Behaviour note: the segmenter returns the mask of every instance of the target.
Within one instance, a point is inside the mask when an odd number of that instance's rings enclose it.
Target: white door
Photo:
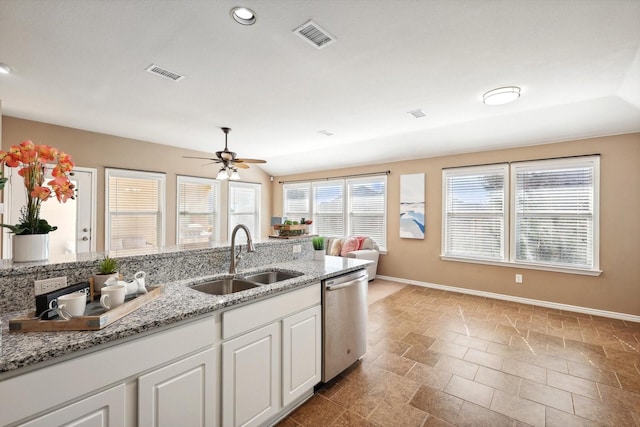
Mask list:
[[[46,219],[50,224],[59,227],[56,231],[49,234],[50,248],[50,257],[65,254],[91,252],[95,251],[96,203],[96,182],[97,170],[92,168],[75,167],[70,178],[72,182],[76,187],[76,199],[61,204],[54,198],[41,204],[41,218]],[[15,225],[19,223],[21,208],[26,205],[26,190],[18,173],[18,169],[5,167],[4,171],[5,177],[9,178],[4,190],[4,208],[3,223]],[[12,258],[12,233],[7,229],[3,227],[3,249],[2,258]]]

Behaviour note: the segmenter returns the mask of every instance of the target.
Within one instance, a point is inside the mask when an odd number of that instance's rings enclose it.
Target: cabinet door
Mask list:
[[[222,343],[222,425],[226,427],[231,426],[250,426],[259,425],[279,411],[280,407],[279,395],[280,391],[280,321],[269,325],[226,342]]]
[[[139,377],[138,382],[138,421],[140,427],[172,427],[179,426],[202,427],[211,427],[215,425],[214,402],[214,395],[215,379],[214,375],[215,357],[214,349],[209,349]]]
[[[321,307],[317,306],[284,319],[282,324],[283,330],[283,358],[283,375],[282,392],[283,406],[287,405],[306,393],[313,390],[314,386],[321,381]]]
[[[26,423],[19,425],[22,427],[49,427],[54,426],[77,427],[120,427],[125,425],[125,386],[122,384],[69,405]],[[53,388],[55,391],[55,384]]]

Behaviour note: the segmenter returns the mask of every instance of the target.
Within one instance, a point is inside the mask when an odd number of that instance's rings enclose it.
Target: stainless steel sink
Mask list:
[[[229,294],[254,288],[260,286],[258,283],[252,282],[244,279],[230,278],[226,278],[192,285],[191,288],[208,294],[219,295]]]
[[[282,281],[301,276],[303,273],[284,271],[267,271],[265,272],[257,273],[242,277],[245,280],[262,284],[270,284]]]

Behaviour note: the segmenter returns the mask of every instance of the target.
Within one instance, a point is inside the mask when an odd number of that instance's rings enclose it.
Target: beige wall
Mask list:
[[[310,179],[388,170],[388,205],[387,254],[381,256],[378,273],[382,275],[566,304],[635,315],[640,314],[640,133],[575,141],[504,150],[481,152],[381,164],[364,167],[327,171],[319,173],[277,177],[272,185],[274,215],[282,215],[282,186],[277,180]],[[441,261],[442,169],[448,167],[591,154],[601,154],[600,251],[600,266],[604,273],[598,277],[447,261]],[[426,172],[426,238],[422,240],[399,239],[399,175]],[[514,280],[515,273],[523,274],[524,283],[518,286]]]
[[[211,153],[205,153],[114,136],[4,116],[2,122],[2,149],[6,150],[12,145],[19,144],[22,140],[30,139],[37,144],[46,144],[57,148],[70,154],[77,166],[98,169],[97,192],[97,250],[102,251],[104,247],[104,167],[112,167],[167,173],[166,188],[167,193],[166,246],[175,245],[176,222],[176,178],[177,174],[194,176],[215,178],[217,171],[216,165],[201,166],[208,162],[194,159],[185,159],[181,156],[209,156],[222,147],[223,141],[222,137],[211,141]],[[262,238],[266,238],[270,230],[271,197],[269,176],[258,167],[252,166],[247,170],[239,170],[243,182],[262,183],[261,226]],[[222,217],[221,226],[221,240],[227,240],[227,202],[228,184],[224,181],[221,186],[222,193],[221,202]]]

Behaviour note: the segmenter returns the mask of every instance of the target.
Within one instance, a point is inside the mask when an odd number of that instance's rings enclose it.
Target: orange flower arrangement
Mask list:
[[[20,224],[14,225],[0,224],[0,226],[8,228],[17,235],[40,234],[46,234],[57,229],[57,227],[49,225],[47,221],[40,218],[40,211],[41,203],[55,196],[59,202],[63,203],[70,199],[75,199],[74,185],[70,181],[68,175],[74,165],[69,155],[54,148],[46,145],[35,145],[31,140],[26,140],[17,145],[12,147],[6,152],[0,150],[0,166],[5,164],[9,167],[21,168],[18,173],[23,179],[27,194],[27,206],[21,209]],[[47,182],[48,187],[44,185],[46,164],[55,164],[52,171],[53,179]],[[2,189],[7,179],[0,178],[0,189]]]

